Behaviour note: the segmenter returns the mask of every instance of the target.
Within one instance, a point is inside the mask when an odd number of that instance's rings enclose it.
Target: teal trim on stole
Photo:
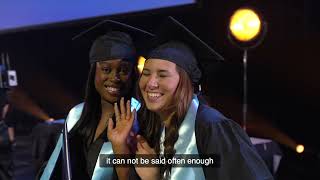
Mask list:
[[[103,154],[113,154],[112,144],[109,142],[105,142],[103,145],[99,154],[98,157],[95,167],[92,178],[92,180],[101,179],[112,179],[113,173],[113,168],[111,167],[100,167],[100,155]],[[133,109],[139,110],[141,106],[140,102],[136,100],[136,99],[132,97],[131,100],[131,111],[133,111]],[[135,116],[135,121],[133,125],[133,130],[138,131],[137,128],[139,128],[137,122],[136,118]]]
[[[42,175],[41,176],[40,180],[46,180],[50,179],[52,172],[55,166],[59,155],[62,148],[62,135],[60,135],[58,141],[52,154],[50,157],[50,158],[46,166]]]
[[[92,178],[92,180],[105,178],[106,179],[112,179],[113,169],[114,168],[106,167],[99,167],[99,155],[102,154],[111,154],[113,153],[112,146],[110,142],[105,142],[102,147],[100,152],[98,156],[98,160],[95,167]],[[41,177],[40,180],[49,180],[51,177],[52,173],[57,161],[59,155],[62,149],[62,134],[61,134],[53,152]],[[72,129],[79,119],[81,115],[83,108],[83,102],[75,107],[70,111],[68,116],[66,120],[68,124],[68,133]]]
[[[195,124],[197,112],[199,106],[199,102],[197,96],[193,94],[193,98],[185,118],[182,123],[179,129],[179,136],[177,141],[174,146],[175,150],[176,150],[176,154],[182,155],[185,154],[195,154],[195,155],[199,154],[197,147],[195,132]],[[172,167],[170,177],[171,180],[204,180],[205,178],[204,173],[202,167]],[[164,133],[165,131],[161,132]]]
[[[113,154],[112,146],[110,142],[105,142],[102,147],[98,156],[98,159],[96,163],[94,171],[92,176],[92,180],[99,179],[111,179],[113,174],[113,168],[111,167],[100,167],[99,163],[100,155],[103,154]],[[62,149],[62,134],[61,134],[53,152],[41,177],[40,180],[49,180],[51,176],[59,155]],[[68,132],[71,130],[80,118],[83,109],[84,103],[81,103],[71,109],[66,120],[67,124]],[[131,98],[131,111],[134,109],[139,110],[141,106],[140,102],[135,99],[136,98]],[[134,126],[138,126],[136,118],[135,120],[133,130],[139,128]]]
[[[58,141],[53,152],[50,157],[42,175],[41,176],[40,180],[49,180],[51,177],[52,173],[57,161],[59,155],[62,149],[62,134],[60,134]],[[67,122],[68,133],[72,129],[79,119],[81,115],[83,109],[84,103],[80,103],[82,104],[79,104],[70,110],[70,111],[66,120]]]
[[[113,173],[113,168],[111,167],[100,167],[99,162],[100,164],[100,155],[103,154],[113,154],[112,144],[109,142],[105,142],[107,143],[104,143],[99,154],[95,167],[92,178],[90,179],[94,180],[107,179],[112,179]]]

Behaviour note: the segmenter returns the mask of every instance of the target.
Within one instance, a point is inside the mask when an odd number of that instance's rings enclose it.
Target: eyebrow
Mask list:
[[[167,70],[160,70],[157,72],[162,73],[169,73],[169,71]]]
[[[161,70],[157,70],[157,73],[171,73],[167,70],[159,69]],[[147,71],[150,72],[150,69],[146,68],[144,68],[143,71]]]
[[[109,62],[99,62],[100,65],[111,65],[111,63]]]
[[[113,66],[113,63],[111,62],[105,61],[103,62],[99,62],[99,64],[103,66],[108,65],[109,66]],[[118,65],[119,67],[124,66],[130,66],[130,63],[128,62],[123,61],[125,62],[120,62]]]

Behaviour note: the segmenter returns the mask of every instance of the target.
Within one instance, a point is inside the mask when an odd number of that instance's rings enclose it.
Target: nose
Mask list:
[[[155,89],[159,87],[159,85],[158,78],[156,76],[152,75],[151,75],[148,80],[147,83],[147,87],[150,89]]]
[[[113,71],[110,76],[110,78],[111,82],[116,83],[120,82],[120,77],[119,73],[118,73],[115,71]]]

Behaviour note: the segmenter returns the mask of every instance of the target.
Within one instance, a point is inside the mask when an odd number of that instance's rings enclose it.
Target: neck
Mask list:
[[[106,120],[108,120],[110,116],[111,118],[114,113],[114,107],[112,103],[102,100],[101,101],[101,109],[102,107],[101,111],[102,115],[101,113],[101,119]]]
[[[159,115],[161,120],[163,123],[165,127],[169,127],[170,123],[172,118],[175,113],[174,111],[169,111],[165,112],[162,112],[157,115]]]

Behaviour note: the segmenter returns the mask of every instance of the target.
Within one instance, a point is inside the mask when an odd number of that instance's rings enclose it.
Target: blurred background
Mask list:
[[[262,43],[254,49],[248,51],[248,96],[247,133],[252,137],[257,137],[269,140],[275,143],[281,152],[281,160],[274,175],[278,179],[315,179],[319,178],[317,171],[320,167],[320,142],[317,137],[319,115],[320,89],[320,59],[318,54],[320,35],[320,24],[318,20],[317,10],[319,2],[315,0],[300,1],[296,0],[269,1],[265,0],[256,1],[242,0],[176,0],[158,2],[154,1],[112,1],[104,2],[92,1],[62,2],[66,4],[50,3],[33,0],[33,2],[20,2],[15,4],[11,2],[0,2],[0,51],[9,55],[11,68],[16,70],[18,79],[18,86],[11,89],[8,94],[11,107],[9,111],[8,118],[14,121],[17,140],[17,149],[32,143],[35,127],[49,118],[64,119],[71,108],[82,101],[89,67],[88,54],[91,42],[75,41],[70,40],[77,34],[104,19],[113,19],[154,32],[163,18],[172,15],[218,52],[225,58],[225,62],[206,62],[206,80],[203,84],[204,92],[210,104],[220,110],[228,117],[242,124],[243,81],[243,73],[242,62],[243,51],[234,46],[227,37],[228,23],[233,12],[243,6],[254,8],[262,15],[268,26],[267,33]],[[23,157],[27,162],[15,162],[15,175],[17,179],[33,179],[36,170],[27,168],[33,159],[26,151],[21,154],[16,154],[15,158]],[[303,153],[297,153],[295,147],[301,143],[305,148]]]

